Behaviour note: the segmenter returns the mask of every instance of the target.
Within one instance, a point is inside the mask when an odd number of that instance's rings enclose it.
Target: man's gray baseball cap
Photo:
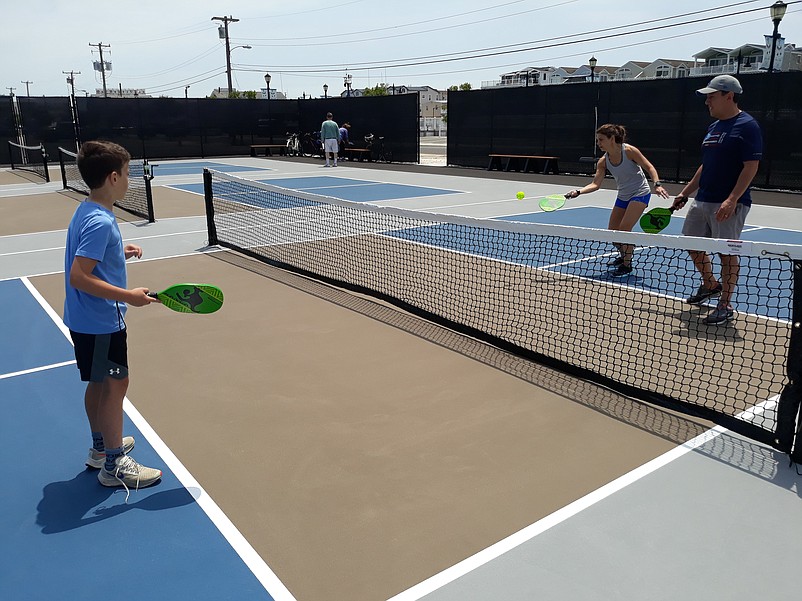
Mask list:
[[[740,95],[743,91],[741,84],[736,78],[730,75],[720,75],[715,77],[708,83],[707,87],[697,90],[697,94],[702,95],[706,95],[717,91],[724,92],[732,92]]]

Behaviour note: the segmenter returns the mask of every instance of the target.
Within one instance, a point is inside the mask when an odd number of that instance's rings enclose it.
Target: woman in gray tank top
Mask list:
[[[646,171],[654,183],[656,194],[663,198],[670,197],[661,183],[656,169],[636,147],[625,143],[626,137],[626,130],[624,126],[615,124],[604,124],[596,130],[596,140],[598,147],[605,153],[598,161],[593,181],[584,187],[570,191],[566,194],[566,198],[575,198],[581,194],[591,193],[599,189],[608,170],[616,181],[618,192],[617,198],[609,219],[608,229],[626,231],[631,231],[648,205],[651,194],[650,187],[643,171]],[[632,272],[633,245],[615,243],[619,255],[608,264],[615,269],[610,273],[614,277],[625,277]]]

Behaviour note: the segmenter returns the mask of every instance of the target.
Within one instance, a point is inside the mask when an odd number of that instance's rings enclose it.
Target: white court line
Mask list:
[[[202,233],[207,233],[206,229],[194,230],[161,234],[151,236],[131,237],[125,237],[126,242],[152,239],[165,238],[184,235]],[[54,247],[30,249],[23,251],[16,251],[4,253],[0,253],[0,257],[18,255],[33,254],[43,252],[48,252],[66,249],[64,245]]]
[[[620,477],[521,530],[387,600],[388,601],[416,601],[442,587],[473,571],[563,522],[652,473],[727,432],[726,428],[717,426],[709,430]],[[779,394],[735,416],[748,422],[776,405]]]
[[[207,254],[212,254],[218,252],[223,252],[229,250],[218,246],[210,246],[212,247],[207,247],[202,250],[185,253],[181,253],[157,257],[153,257],[141,259],[137,259],[137,263],[141,263],[168,259]],[[33,274],[17,275],[5,278],[0,277],[0,282],[11,280],[45,276],[64,273],[63,269],[58,270]]]
[[[198,506],[202,509],[269,594],[277,601],[297,601],[294,597],[220,508],[174,454],[126,396],[124,400],[124,411],[158,454],[170,470],[193,497]],[[68,329],[59,316],[27,278],[23,277],[21,281],[70,342],[72,344]]]
[[[58,368],[76,363],[76,361],[74,360],[63,362],[20,371],[4,374],[0,374],[0,380],[40,372]]]

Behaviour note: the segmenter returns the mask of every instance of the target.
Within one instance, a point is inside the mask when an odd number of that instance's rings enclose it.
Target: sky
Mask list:
[[[354,89],[385,84],[441,88],[468,83],[475,89],[507,72],[531,66],[578,67],[595,55],[599,66],[619,66],[630,60],[689,59],[709,47],[735,48],[747,43],[763,44],[774,28],[768,11],[772,1],[650,0],[439,0],[295,0],[289,3],[272,0],[148,0],[105,2],[82,0],[6,0],[3,7],[5,28],[0,41],[0,95],[66,96],[69,92],[65,72],[74,71],[76,96],[101,88],[101,74],[93,69],[93,61],[99,61],[98,44],[103,43],[103,60],[112,62],[106,86],[143,89],[152,96],[205,97],[218,87],[227,87],[225,44],[212,17],[230,16],[240,21],[229,23],[233,88],[256,91],[265,87],[264,74],[271,73],[271,88],[293,98],[324,95],[323,85],[328,85],[328,96],[342,93],[345,75],[350,74]],[[789,42],[802,47],[802,2],[791,0],[778,32]]]

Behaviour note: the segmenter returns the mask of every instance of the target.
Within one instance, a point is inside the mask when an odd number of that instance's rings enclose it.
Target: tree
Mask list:
[[[471,84],[466,82],[467,83],[460,84],[459,86],[455,85],[450,86],[448,89],[449,92],[456,91],[469,91],[473,88]]]
[[[386,84],[379,84],[372,88],[365,88],[363,92],[364,96],[384,96],[388,95],[387,87]]]

